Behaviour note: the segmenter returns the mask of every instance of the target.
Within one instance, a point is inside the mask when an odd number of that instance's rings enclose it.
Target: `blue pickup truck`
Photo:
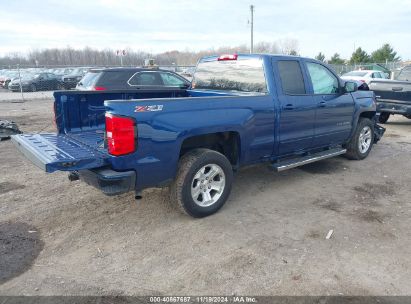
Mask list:
[[[329,67],[318,61],[301,57],[251,54],[247,55],[234,54],[202,58],[198,63],[190,88],[168,88],[162,91],[141,87],[133,91],[122,92],[116,91],[56,91],[54,106],[57,133],[15,135],[12,139],[19,150],[35,164],[46,172],[69,171],[69,180],[81,180],[100,189],[107,195],[114,195],[135,190],[136,198],[141,198],[141,192],[144,188],[169,186],[171,199],[183,212],[194,217],[203,217],[214,213],[222,207],[229,196],[233,180],[233,173],[242,166],[264,162],[276,170],[281,171],[323,159],[344,154],[350,159],[363,160],[386,130],[376,124],[376,104],[373,91],[358,91],[355,83],[342,81]]]

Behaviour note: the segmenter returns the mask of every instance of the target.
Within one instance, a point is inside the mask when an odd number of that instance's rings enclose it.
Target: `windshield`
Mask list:
[[[262,60],[257,58],[243,58],[239,57],[238,60],[228,60],[218,61],[214,59],[211,61],[203,61],[198,64],[193,80],[192,85],[192,89],[224,90],[229,91],[254,92],[263,93],[267,92],[266,82],[264,73]]]
[[[354,71],[347,73],[342,76],[355,76],[362,77],[366,75],[367,75],[368,72],[358,71]]]

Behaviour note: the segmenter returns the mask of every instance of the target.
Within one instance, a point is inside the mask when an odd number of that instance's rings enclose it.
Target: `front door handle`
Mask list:
[[[319,107],[326,107],[326,102],[325,101],[321,101],[320,103],[319,101]]]
[[[295,108],[293,104],[288,104],[284,106],[284,110],[294,110]]]

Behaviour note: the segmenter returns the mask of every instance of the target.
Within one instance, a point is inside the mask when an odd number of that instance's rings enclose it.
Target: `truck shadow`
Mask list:
[[[0,285],[11,279],[20,275],[29,269],[44,247],[44,243],[39,238],[39,233],[36,228],[25,223],[19,222],[11,223],[13,222],[4,222],[0,224]]]
[[[339,171],[345,170],[348,168],[347,167],[343,162],[336,159],[327,159],[320,161],[316,162],[302,166],[298,167],[301,170],[307,173],[314,174],[330,174],[334,172]]]

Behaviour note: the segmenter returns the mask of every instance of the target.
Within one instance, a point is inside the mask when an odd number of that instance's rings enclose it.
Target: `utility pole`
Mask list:
[[[250,5],[251,19],[251,40],[250,53],[253,53],[253,21],[254,9],[254,5]]]

